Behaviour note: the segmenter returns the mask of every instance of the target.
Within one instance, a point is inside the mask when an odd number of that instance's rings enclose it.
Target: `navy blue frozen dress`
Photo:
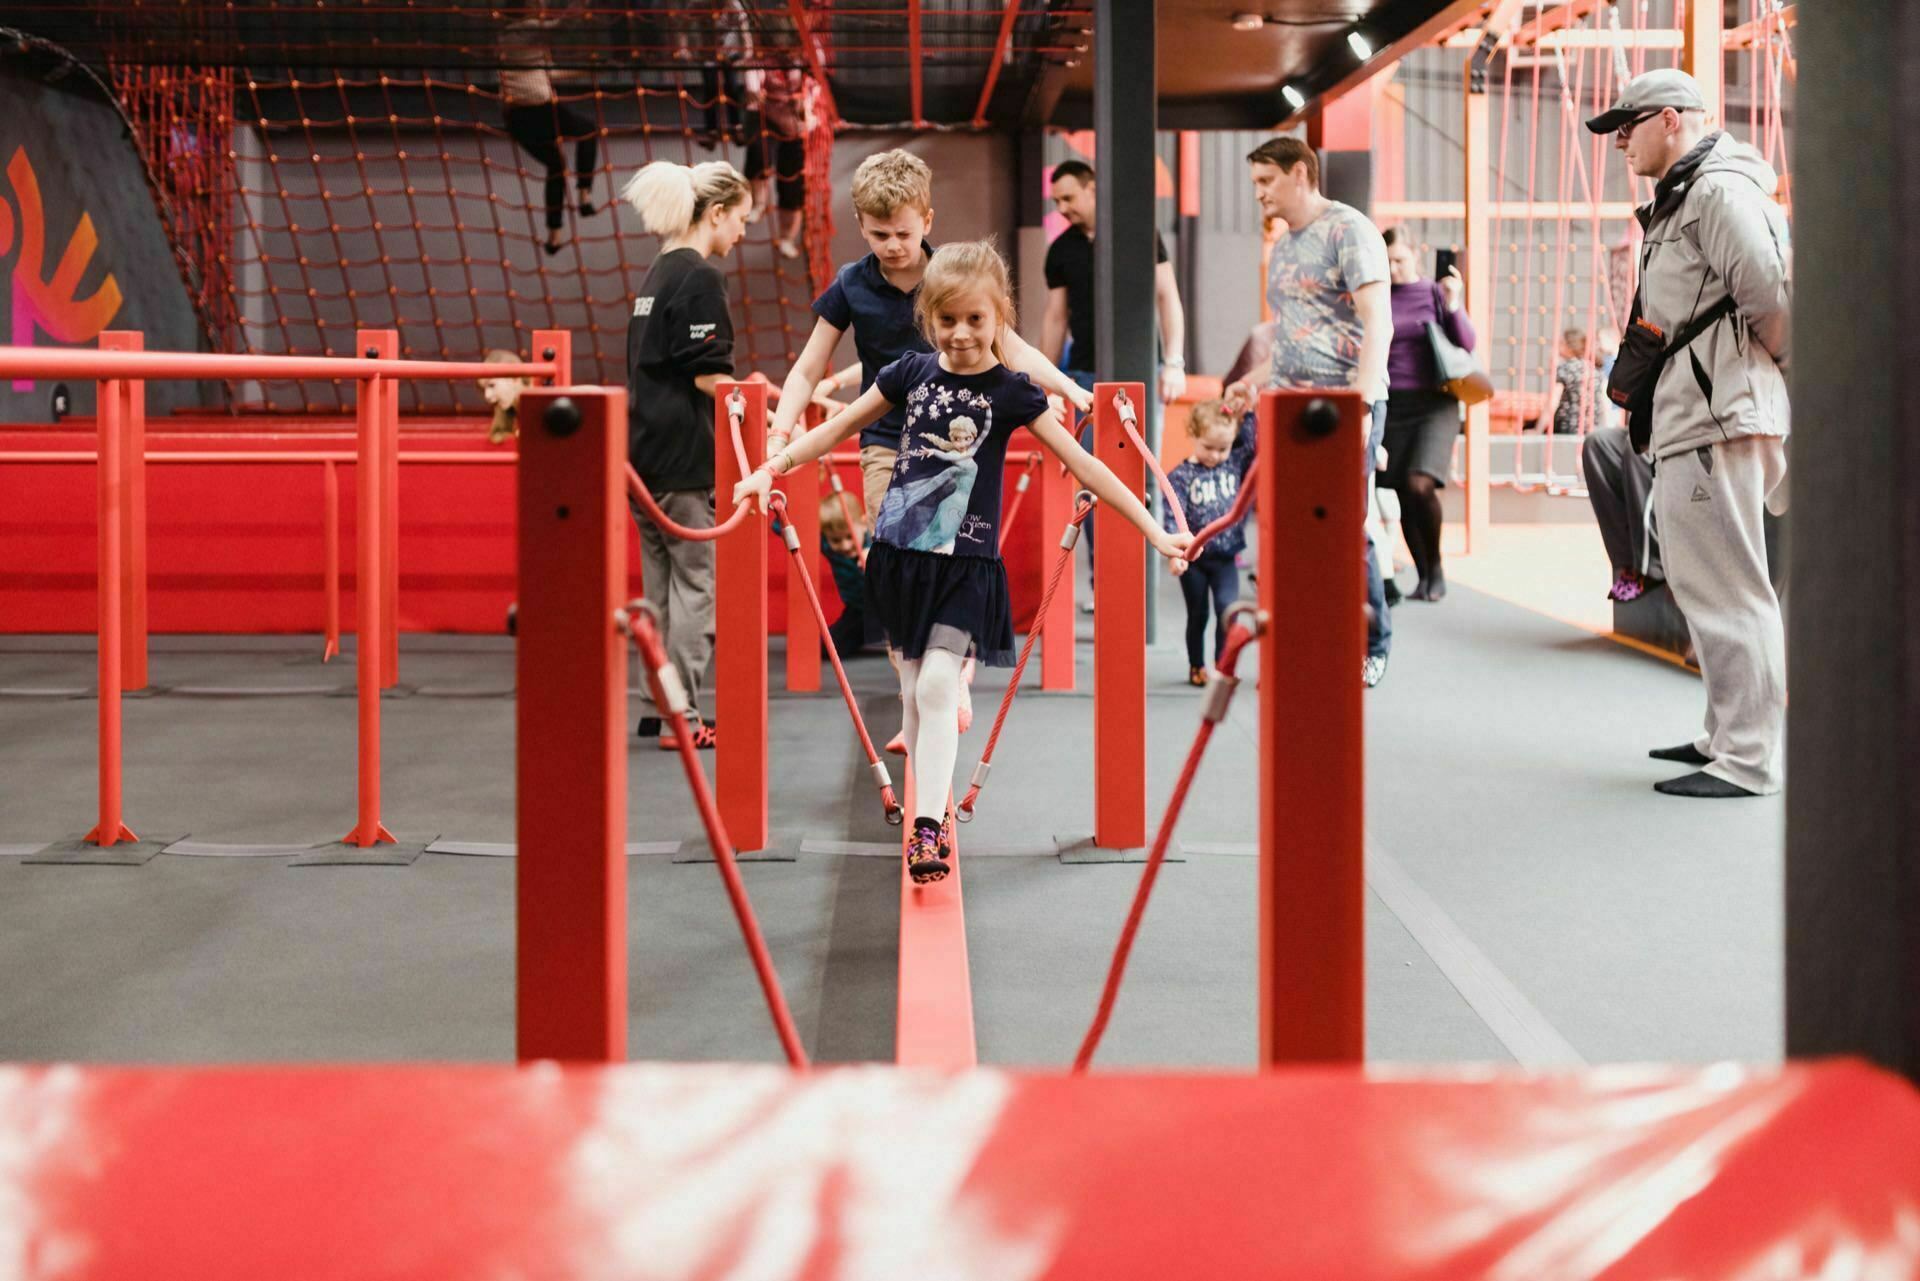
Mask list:
[[[885,366],[874,383],[890,404],[906,406],[905,426],[894,471],[875,523],[875,540],[867,561],[867,596],[892,648],[909,660],[919,660],[928,649],[941,649],[994,666],[1011,666],[1016,654],[1006,573],[998,552],[1005,453],[1013,431],[1039,418],[1047,409],[1047,397],[1025,376],[1000,365],[982,373],[961,376],[943,371],[935,353],[916,353]]]

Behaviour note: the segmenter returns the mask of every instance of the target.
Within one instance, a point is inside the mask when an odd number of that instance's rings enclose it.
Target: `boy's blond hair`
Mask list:
[[[878,219],[890,218],[901,208],[915,204],[923,213],[931,210],[932,171],[924,161],[904,150],[894,149],[868,156],[857,168],[852,183],[852,200],[857,212]]]
[[[1222,399],[1212,399],[1194,405],[1186,424],[1187,433],[1190,439],[1196,441],[1203,440],[1211,431],[1221,427],[1232,428],[1234,425]]]
[[[976,288],[984,292],[997,313],[998,326],[992,346],[993,356],[1004,361],[1001,333],[1012,328],[1015,320],[1009,269],[991,239],[979,241],[950,243],[939,248],[930,259],[915,299],[915,320],[929,343],[935,345],[933,318],[937,312],[951,304],[953,300]]]

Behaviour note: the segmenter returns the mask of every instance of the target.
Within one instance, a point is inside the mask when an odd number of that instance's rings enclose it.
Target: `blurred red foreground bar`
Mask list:
[[[1257,1076],[1047,1076],[856,1067],[803,1074],[750,1066],[479,1067],[127,1070],[0,1068],[0,1273],[68,1278],[236,1277],[1057,1278],[1746,1278],[1823,1275],[1910,1277],[1920,1265],[1920,1096],[1898,1079],[1850,1062],[1776,1070],[1624,1068],[1551,1079],[1366,1077],[1352,1070],[1298,1069]]]

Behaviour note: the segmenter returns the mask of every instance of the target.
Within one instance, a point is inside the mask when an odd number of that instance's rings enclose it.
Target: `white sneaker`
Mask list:
[[[1365,657],[1363,664],[1363,683],[1365,687],[1372,688],[1378,685],[1384,676],[1388,661],[1385,655],[1370,655]]]

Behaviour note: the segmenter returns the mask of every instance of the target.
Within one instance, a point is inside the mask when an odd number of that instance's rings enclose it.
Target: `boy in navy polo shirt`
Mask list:
[[[843,334],[851,328],[859,360],[861,393],[871,388],[880,371],[906,355],[933,352],[916,319],[914,302],[934,248],[926,238],[932,226],[931,169],[922,159],[897,148],[870,156],[856,169],[851,188],[857,223],[872,252],[840,268],[832,284],[812,304],[817,324],[783,386],[769,431],[768,456],[786,446],[805,408],[829,374],[833,353]],[[906,410],[902,405],[863,429],[859,437],[863,497],[868,524],[877,518],[900,448]],[[1004,363],[1013,371],[1027,374],[1039,388],[1059,395],[1084,413],[1090,411],[1093,398],[1006,325],[1002,333]],[[960,717],[962,733],[971,722],[971,697],[963,684]],[[886,745],[889,751],[905,752],[904,740],[898,734]]]
[[[897,148],[870,156],[857,168],[851,188],[857,223],[872,252],[840,268],[834,280],[813,304],[816,326],[783,386],[769,433],[769,452],[785,446],[810,399],[829,373],[833,354],[843,334],[851,328],[860,362],[860,391],[869,389],[880,370],[906,354],[932,351],[914,319],[914,300],[933,247],[926,239],[933,222],[930,167],[916,156]],[[904,418],[898,408],[862,431],[860,438],[864,502],[869,521],[879,509],[898,453]],[[1009,328],[1004,335],[1006,365],[1086,412],[1091,408],[1091,397]]]

